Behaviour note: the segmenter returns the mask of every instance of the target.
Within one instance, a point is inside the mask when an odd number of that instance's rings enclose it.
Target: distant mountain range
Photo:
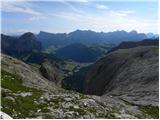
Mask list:
[[[149,38],[158,38],[160,36],[158,34],[148,33],[145,35]]]
[[[1,34],[2,40],[2,53],[15,57],[27,62],[32,63],[40,64],[44,62],[45,59],[48,59],[57,61],[61,61],[62,58],[63,59],[66,60],[71,59],[78,62],[92,62],[96,61],[98,57],[99,57],[106,52],[106,50],[110,49],[113,45],[106,44],[100,45],[99,44],[88,46],[81,43],[72,43],[56,50],[54,55],[51,53],[45,53],[44,54],[42,45],[40,41],[38,41],[38,37],[32,33],[28,32],[18,37],[6,36],[8,35]],[[57,58],[58,56],[59,58]],[[61,59],[59,59],[60,57]]]
[[[138,33],[135,31],[127,32],[123,30],[122,31],[106,32],[96,32],[89,30],[78,30],[71,32],[67,34],[65,33],[56,33],[58,34],[49,33],[41,31],[40,32],[37,36],[44,46],[45,47],[47,47],[53,45],[58,45],[75,43],[79,42],[80,43],[86,44],[101,43],[109,43],[118,44],[122,42],[123,41],[139,41],[147,38],[147,36],[143,33]]]
[[[110,50],[121,48],[126,48],[128,44],[130,48],[130,41],[131,43],[135,41],[140,41],[146,39],[147,37],[146,35],[142,33],[138,33],[135,31],[128,32],[124,31],[118,31],[103,33],[105,32],[96,32],[89,30],[77,30],[67,34],[65,33],[49,33],[41,31],[38,35],[36,35],[30,32],[24,33],[23,35],[15,37],[2,34],[1,33],[2,43],[2,53],[15,57],[20,58],[26,59],[26,61],[30,61],[35,63],[40,63],[45,60],[43,59],[49,58],[53,58],[58,59],[50,53],[53,53],[58,57],[65,60],[71,59],[78,62],[93,62],[95,61],[113,47],[118,44],[121,43],[119,46]],[[58,49],[54,50],[50,50],[52,51],[48,54],[45,54],[41,52],[44,50],[49,49],[53,46]],[[151,34],[148,35],[153,38],[154,34],[149,33]],[[135,43],[135,47],[136,46],[142,43]],[[150,41],[147,45],[152,43],[153,41]],[[36,58],[35,55],[39,57]],[[129,42],[125,42],[125,41],[129,41]]]

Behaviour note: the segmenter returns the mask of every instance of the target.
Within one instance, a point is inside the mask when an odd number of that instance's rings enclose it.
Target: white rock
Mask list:
[[[12,97],[8,96],[6,98],[11,100],[14,101],[16,100]]]
[[[0,111],[0,119],[13,119],[13,118],[9,116],[9,115],[5,113]]]
[[[33,95],[29,92],[23,92],[19,94],[21,95],[20,96],[24,97]]]
[[[72,106],[74,107],[72,108],[79,109],[79,106],[75,105],[76,106]]]
[[[37,112],[40,112],[41,110],[42,109],[38,109]]]
[[[73,104],[69,102],[70,103],[62,103],[62,107],[67,109],[68,108],[72,107],[73,105]]]
[[[65,101],[71,101],[73,99],[71,98],[64,98]]]

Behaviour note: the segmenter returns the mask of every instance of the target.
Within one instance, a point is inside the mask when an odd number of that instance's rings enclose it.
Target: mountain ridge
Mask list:
[[[115,47],[108,51],[108,53],[115,51],[119,49],[123,49],[132,48],[140,46],[159,46],[159,38],[153,38],[151,39],[145,39],[141,41],[135,41],[137,42],[133,41],[126,41],[121,43],[116,47]]]
[[[97,32],[90,30],[76,30],[72,32],[65,34],[67,33],[48,33],[43,31],[39,32],[38,37],[41,41],[44,46],[48,46],[52,44],[54,45],[63,44],[70,44],[76,42],[85,43],[83,44],[100,43],[98,42],[105,43],[113,43],[117,44],[123,41],[135,41],[142,40],[148,37],[143,33],[137,33],[136,31],[132,30],[131,32],[127,32],[123,30],[122,31],[104,32]],[[56,41],[56,39],[58,35],[58,39]],[[47,37],[44,37],[45,36]]]
[[[19,37],[14,37],[8,36],[1,34],[2,40],[1,38],[2,46],[2,52],[3,52],[9,55],[14,56],[20,57],[27,54],[32,52],[35,51],[40,51],[42,50],[42,46],[41,42],[38,41],[36,36],[32,33],[30,32],[26,32],[28,33],[25,33]]]

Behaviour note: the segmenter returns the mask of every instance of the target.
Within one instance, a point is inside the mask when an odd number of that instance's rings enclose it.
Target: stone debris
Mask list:
[[[24,97],[29,96],[31,96],[33,94],[29,92],[24,93],[26,92],[22,92],[21,94],[20,92],[20,96]]]

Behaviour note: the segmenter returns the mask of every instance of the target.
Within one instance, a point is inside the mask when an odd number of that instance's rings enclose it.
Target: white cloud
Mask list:
[[[3,1],[1,5],[1,10],[7,12],[16,12],[29,14],[34,15],[41,15],[41,13],[31,8],[31,6],[28,2],[22,1]]]
[[[115,11],[111,10],[110,13],[112,16],[123,17],[125,17],[129,15],[134,13],[134,11],[126,10],[128,11]]]
[[[83,12],[82,11],[78,9],[70,3],[66,1],[61,1],[63,4],[67,6],[72,10],[77,13],[81,14],[85,13]]]
[[[110,7],[100,4],[96,4],[96,8],[99,9],[108,10],[109,8]]]
[[[44,19],[47,17],[44,15],[45,14],[39,12],[34,9],[33,10],[34,6],[34,5],[30,3],[32,2],[28,2],[24,0],[21,1],[15,1],[17,2],[13,1],[6,1],[2,2],[1,9],[2,11],[14,13],[16,12],[17,13],[23,13],[31,15],[32,16],[27,19],[31,21],[37,20]]]
[[[139,17],[134,16],[134,11],[130,10],[113,10],[107,6],[105,6],[101,4],[96,4],[97,9],[106,10],[101,13],[102,14],[89,13],[80,9],[79,9],[69,2],[65,2],[63,1],[62,3],[67,6],[72,10],[70,11],[66,11],[55,13],[49,13],[49,15],[47,14],[41,13],[35,10],[33,6],[32,6],[28,3],[24,2],[24,4],[23,4],[20,2],[15,3],[11,2],[3,2],[2,6],[2,10],[4,11],[13,12],[19,12],[33,15],[28,19],[32,21],[34,20],[47,19],[53,19],[53,23],[55,18],[53,17],[58,17],[64,20],[69,22],[69,24],[73,25],[74,23],[75,27],[80,26],[80,28],[73,28],[76,29],[91,29],[97,31],[111,31],[119,29],[130,31],[134,29],[139,31],[140,32],[149,32],[154,31],[156,34],[157,32],[158,21],[154,20],[145,20]],[[65,28],[67,28],[68,25],[67,24]],[[68,27],[68,29],[71,29],[71,27]]]
[[[44,16],[32,16],[34,17],[30,17],[29,20],[32,21],[37,20],[46,19],[46,17]]]
[[[133,11],[107,11],[105,14],[101,15],[92,14],[88,13],[83,14],[79,14],[72,12],[63,12],[56,14],[51,14],[55,17],[59,17],[66,20],[70,22],[70,24],[77,24],[78,22],[78,26],[79,26],[83,29],[91,29],[97,31],[112,31],[120,29],[123,30],[129,31],[133,30],[133,29],[138,31],[139,32],[146,32],[155,31],[153,32],[157,33],[157,30],[156,30],[158,23],[158,21],[152,20],[146,20],[139,18],[138,18],[134,16],[129,16],[135,12]],[[77,29],[76,27],[75,29]]]

